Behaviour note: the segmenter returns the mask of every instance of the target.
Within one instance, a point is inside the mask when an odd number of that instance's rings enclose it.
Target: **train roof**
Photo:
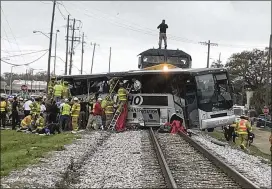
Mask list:
[[[119,72],[101,73],[97,74],[81,75],[65,75],[59,76],[59,78],[68,79],[72,79],[70,78],[77,79],[97,78],[106,77],[111,77],[109,78],[116,77],[122,77],[138,75],[147,74],[167,73],[172,74],[177,73],[181,73],[195,75],[199,75],[213,73],[226,72],[226,69],[222,68],[190,68],[186,69],[178,68],[174,68],[166,71],[162,70],[134,70]]]
[[[145,51],[144,51],[138,55],[145,56],[159,56],[176,57],[180,57],[187,58],[191,61],[192,59],[190,55],[185,52],[181,50],[176,49],[178,50],[158,49],[149,49]]]

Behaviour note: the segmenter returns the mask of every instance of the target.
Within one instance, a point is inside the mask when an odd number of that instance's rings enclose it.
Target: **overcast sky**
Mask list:
[[[169,27],[167,31],[168,39],[168,49],[181,49],[192,56],[192,64],[193,68],[205,67],[207,59],[207,47],[198,43],[210,40],[219,45],[211,48],[211,62],[219,57],[221,51],[221,60],[225,63],[232,53],[258,48],[263,49],[268,46],[271,29],[271,2],[265,1],[248,2],[244,1],[226,2],[206,2],[194,1],[190,2],[174,1],[170,2],[166,1],[135,2],[123,1],[117,2],[109,1],[97,2],[57,1],[64,4],[65,8],[59,4],[60,11],[56,8],[54,31],[59,28],[57,52],[57,56],[65,60],[65,37],[66,33],[65,26],[67,22],[60,13],[67,17],[69,11],[71,17],[81,20],[83,24],[80,33],[84,32],[86,37],[84,60],[84,73],[90,73],[93,47],[90,42],[99,44],[96,49],[94,61],[93,73],[108,72],[109,48],[112,47],[112,58],[111,71],[121,71],[137,69],[138,61],[137,55],[141,52],[153,47],[158,49],[158,32],[157,27],[164,18]],[[33,29],[49,33],[53,3],[49,1],[25,1],[20,2],[12,1],[1,1],[2,12],[1,10],[1,58],[40,50],[49,49],[49,39],[40,34],[33,34]],[[45,51],[23,56],[17,56],[4,59],[8,62],[16,64],[22,64],[34,61],[43,55]],[[76,48],[74,58],[72,74],[79,74],[81,58],[81,44],[75,43]],[[48,53],[40,59],[32,64],[28,68],[47,70]],[[58,58],[56,62],[56,74],[64,74],[64,63]],[[11,66],[1,62],[1,73],[10,72]],[[14,72],[25,72],[26,66],[12,68]],[[51,64],[51,70],[53,70],[54,60],[52,57]],[[52,52],[54,56],[54,42]]]

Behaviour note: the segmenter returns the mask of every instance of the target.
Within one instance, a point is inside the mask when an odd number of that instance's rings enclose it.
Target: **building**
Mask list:
[[[21,91],[21,87],[22,85],[26,85],[29,92],[41,92],[46,90],[47,82],[43,81],[36,81],[32,80],[34,81],[26,80],[14,80],[12,83],[12,91],[13,93]]]

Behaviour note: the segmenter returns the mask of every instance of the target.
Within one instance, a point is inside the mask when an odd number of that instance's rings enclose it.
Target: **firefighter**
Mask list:
[[[51,78],[48,85],[48,95],[50,99],[53,95],[53,90],[56,83],[56,77],[52,76],[54,77],[51,77]]]
[[[61,127],[63,131],[67,131],[68,130],[68,126],[70,122],[70,115],[71,107],[68,103],[70,102],[68,101],[70,100],[66,99],[65,98],[64,103],[61,107],[60,114],[61,114],[60,121],[60,127]]]
[[[34,102],[31,104],[29,106],[31,110],[32,111],[29,113],[33,114],[31,113],[40,114],[41,112],[41,108],[40,99],[41,101],[40,97],[36,97]]]
[[[114,111],[114,103],[110,94],[109,96],[107,96],[105,100],[106,100],[105,104],[101,105],[103,110],[104,110],[106,118],[105,129],[109,129],[110,124],[113,117]]]
[[[89,102],[89,114],[88,121],[86,129],[89,130],[93,129],[92,128],[93,123],[94,121],[94,117],[93,113],[95,102],[96,104],[95,96],[91,96]]]
[[[240,120],[236,125],[236,131],[241,142],[240,147],[243,149],[247,148],[245,144],[248,137],[248,132],[251,132],[252,130],[250,123],[247,119],[246,121],[246,116],[242,115],[241,117],[240,115]]]
[[[5,128],[6,124],[6,118],[7,110],[8,106],[5,98],[3,97],[1,97],[0,108],[0,127],[1,127]]]
[[[102,126],[102,115],[103,111],[101,106],[102,98],[99,97],[97,101],[94,105],[93,112],[94,119],[93,126],[94,129],[97,130]]]
[[[124,88],[124,84],[120,82],[119,84],[120,88],[118,89],[118,93],[119,105],[117,111],[121,111],[122,113],[122,109],[127,102],[128,91]]]
[[[64,99],[68,98],[67,99],[71,97],[70,88],[69,90],[68,82],[66,81],[63,82],[62,94],[62,98]]]
[[[27,115],[21,122],[20,127],[17,131],[19,132],[20,131],[29,129],[31,125],[32,121],[34,121],[35,117],[35,114],[30,114],[32,115]]]
[[[32,133],[44,134],[45,132],[45,121],[43,117],[39,114],[37,114],[34,121],[34,131],[33,129]]]
[[[108,85],[109,83],[110,88],[110,91],[108,92],[113,93],[115,87],[116,87],[118,80],[118,78],[113,78],[111,80],[110,78]]]
[[[75,133],[78,129],[78,119],[80,111],[80,105],[78,101],[79,101],[77,97],[76,97],[72,100],[74,100],[74,103],[71,110],[72,123],[72,127],[73,131],[71,132]]]
[[[58,84],[57,82],[53,89],[54,100],[56,101],[57,104],[60,100],[61,100],[63,88],[62,84],[61,84],[59,80]]]

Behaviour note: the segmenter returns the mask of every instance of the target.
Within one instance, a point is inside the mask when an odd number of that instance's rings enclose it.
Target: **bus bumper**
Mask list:
[[[206,129],[211,128],[220,127],[233,124],[233,123],[235,120],[235,115],[230,115],[232,116],[226,116],[222,117],[214,118],[203,120],[201,122],[201,128],[199,129]]]

